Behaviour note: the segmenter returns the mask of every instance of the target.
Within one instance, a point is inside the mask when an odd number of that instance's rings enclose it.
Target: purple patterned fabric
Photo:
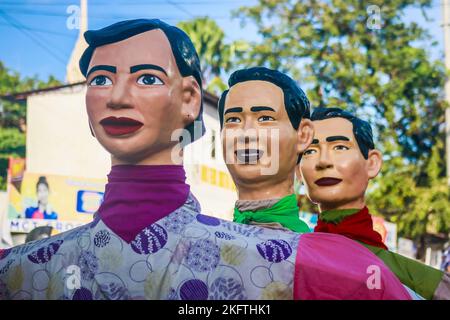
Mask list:
[[[286,241],[282,240],[269,240],[259,244],[258,243],[257,248],[262,257],[268,261],[278,263],[287,259],[292,253],[292,249],[290,245]]]
[[[105,190],[104,200],[98,211],[98,215],[107,226],[128,243],[135,239],[141,230],[171,213],[184,204],[188,198],[190,187],[185,182],[185,172],[183,166],[177,165],[117,165],[112,167]]]
[[[215,280],[212,284],[210,290],[210,300],[245,300],[247,299],[244,288],[241,282],[235,280],[237,279],[220,277]]]
[[[93,300],[93,297],[91,291],[85,288],[81,288],[76,290],[75,290],[72,300]]]
[[[58,251],[60,247],[63,242],[63,240],[58,240],[58,241],[51,243],[47,246],[39,249],[28,255],[28,259],[32,262],[38,264],[42,264],[50,261],[50,260],[54,254]]]
[[[155,253],[165,246],[167,242],[168,236],[166,230],[158,224],[153,224],[146,228],[136,236],[136,238],[131,242],[131,246],[133,250],[137,253],[142,254],[146,254]]]
[[[201,214],[198,214],[196,218],[197,218],[197,221],[203,224],[211,226],[219,226],[220,224],[220,220],[214,217]]]
[[[382,264],[381,260],[365,248],[342,236],[316,233],[302,235],[295,233],[245,225],[199,215],[195,199],[191,195],[184,205],[160,220],[143,228],[130,244],[125,242],[101,220],[46,239],[33,242],[12,248],[6,258],[0,260],[0,299],[41,299],[88,300],[161,299],[186,300],[221,299],[225,300],[260,299],[291,299],[302,294],[317,294],[323,297],[331,293],[339,300],[355,296],[355,286],[359,298],[371,297],[406,298],[401,291],[391,285],[398,279],[387,269],[383,269],[380,292],[375,294],[368,288],[366,267],[361,268],[361,262],[346,263],[342,258],[363,256],[365,251],[367,256],[363,261],[365,265]],[[352,286],[345,283],[349,280],[348,270],[351,270]],[[311,283],[301,283],[301,279],[311,281]],[[349,265],[359,266],[357,271]],[[338,244],[342,249],[335,251]],[[340,259],[342,263],[335,263]]]
[[[220,256],[220,248],[214,243],[210,240],[206,239],[202,239],[195,242],[189,249],[187,256],[187,263],[189,267],[196,271],[201,272],[206,272],[212,270],[216,268],[219,262]]]
[[[207,285],[202,281],[197,279],[193,279],[187,281],[183,283],[180,289],[180,298],[183,300],[206,300],[208,297],[208,290]]]

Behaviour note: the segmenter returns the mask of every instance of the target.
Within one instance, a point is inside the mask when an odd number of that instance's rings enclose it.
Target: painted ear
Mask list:
[[[201,89],[198,83],[193,76],[183,78],[183,96],[182,113],[184,125],[186,126],[193,122],[197,117],[200,111],[201,104],[202,100]]]
[[[94,131],[92,127],[92,125],[90,121],[88,121],[89,127],[91,134],[94,138],[96,137]]]
[[[309,147],[312,142],[314,135],[314,129],[312,121],[309,119],[302,119],[300,123],[299,127],[297,131],[298,140],[297,141],[297,149],[298,155],[302,153]]]
[[[367,171],[369,179],[372,179],[376,177],[380,171],[382,166],[383,161],[382,158],[382,153],[378,150],[374,149],[369,151],[367,162]]]

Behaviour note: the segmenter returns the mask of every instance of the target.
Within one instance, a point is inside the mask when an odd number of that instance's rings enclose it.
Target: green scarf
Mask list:
[[[301,233],[306,233],[310,232],[310,229],[306,223],[299,218],[299,208],[297,204],[297,199],[295,193],[290,195],[286,196],[281,199],[271,207],[255,211],[239,211],[236,207],[234,210],[234,222],[249,224],[251,221],[261,223],[267,223],[278,222],[283,226],[293,231]]]
[[[319,219],[325,222],[330,223],[338,224],[346,217],[354,214],[361,210],[362,209],[335,209],[337,210],[332,210],[324,211],[319,214]]]

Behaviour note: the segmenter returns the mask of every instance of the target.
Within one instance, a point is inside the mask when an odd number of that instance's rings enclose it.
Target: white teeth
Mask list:
[[[250,149],[239,149],[241,150],[236,150],[235,153],[239,161],[249,164],[255,164],[259,159],[262,155],[263,151],[259,150]]]

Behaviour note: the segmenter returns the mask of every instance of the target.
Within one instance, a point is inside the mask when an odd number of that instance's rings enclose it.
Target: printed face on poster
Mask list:
[[[55,175],[48,175],[24,172],[22,180],[20,184],[10,182],[8,190],[9,196],[8,217],[11,223],[11,232],[28,232],[38,226],[49,225],[55,228],[57,232],[62,232],[86,223],[92,221],[92,214],[96,212],[102,202],[106,180],[81,178]]]

